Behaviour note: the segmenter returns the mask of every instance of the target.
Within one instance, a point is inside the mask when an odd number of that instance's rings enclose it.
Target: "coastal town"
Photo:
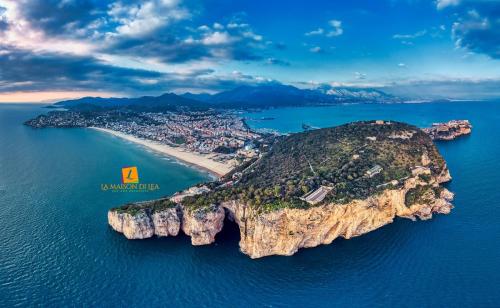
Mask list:
[[[224,175],[237,165],[260,154],[260,148],[269,134],[258,133],[250,129],[241,117],[234,112],[198,111],[168,112],[139,112],[127,110],[111,110],[107,111],[80,112],[68,111],[53,111],[29,121],[25,124],[36,128],[49,127],[83,127],[94,128],[141,144],[187,162],[199,165],[199,161],[205,161],[205,164],[201,163],[202,167],[220,176]]]

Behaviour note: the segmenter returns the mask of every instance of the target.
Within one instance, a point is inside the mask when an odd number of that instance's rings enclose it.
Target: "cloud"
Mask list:
[[[441,99],[445,98],[450,99],[488,99],[500,97],[500,79],[486,79],[448,78],[444,77],[438,79],[398,81],[379,87],[383,91],[401,97],[417,99]]]
[[[182,32],[185,30],[174,28],[178,31],[167,31],[158,35],[146,38],[140,38],[128,37],[108,40],[106,45],[103,49],[104,53],[127,55],[135,57],[143,57],[154,58],[167,63],[179,63],[205,59],[224,60],[253,61],[262,59],[263,57],[260,53],[265,49],[267,45],[263,40],[263,36],[255,33],[253,29],[248,24],[242,23],[238,24],[234,23],[230,23],[225,27],[219,23],[215,23],[212,27],[204,25],[180,35],[174,32]]]
[[[439,9],[443,9],[450,6],[457,6],[460,2],[460,0],[437,0],[437,8]]]
[[[259,76],[255,76],[244,74],[239,71],[234,71],[228,74],[222,74],[218,75],[214,74],[209,74],[192,79],[190,83],[182,82],[176,82],[172,84],[177,93],[182,93],[188,91],[197,92],[202,91],[207,92],[215,92],[233,89],[238,86],[245,85],[255,85],[260,84],[275,83],[276,81],[272,79]]]
[[[323,28],[319,28],[315,30],[313,30],[304,34],[306,36],[321,36],[323,35],[327,37],[334,37],[339,36],[343,34],[342,22],[338,20],[333,19],[328,22],[328,26],[329,26],[326,30]]]
[[[66,92],[70,91],[116,93],[123,95],[156,94],[183,89],[203,91],[207,90],[216,91],[231,89],[239,85],[246,85],[270,82],[270,79],[259,76],[246,75],[239,72],[234,72],[230,74],[217,74],[215,70],[209,68],[205,69],[198,65],[193,68],[168,72],[161,72],[152,70],[118,67],[105,61],[86,56],[79,56],[56,53],[33,53],[28,51],[16,49],[0,49],[0,93],[27,92],[39,91],[44,92]]]
[[[426,30],[422,30],[411,34],[397,34],[393,35],[393,39],[406,40],[411,40],[425,35],[427,32]]]
[[[265,48],[274,48],[274,42],[267,41],[240,17],[227,24],[217,22],[193,25],[192,14],[181,0],[128,0],[106,1],[82,0],[0,0],[0,93],[11,93],[15,91],[37,91],[65,93],[69,91],[115,93],[126,95],[135,95],[140,93],[155,94],[182,88],[206,90],[220,90],[243,84],[257,83],[265,79],[249,76],[221,75],[213,69],[230,61],[260,61],[273,57]],[[268,62],[274,65],[287,66],[287,61],[275,59]],[[280,44],[278,48],[284,48],[284,44]]]
[[[8,5],[10,13],[17,15],[17,17],[22,18],[25,22],[29,22],[29,26],[34,29],[37,29],[51,36],[69,36],[73,37],[77,35],[86,35],[84,29],[91,24],[103,14],[99,11],[105,9],[105,6],[100,6],[96,5],[97,2],[88,0],[72,1],[42,0],[4,0]]]
[[[0,7],[0,32],[2,32],[6,30],[8,26],[8,24],[7,17],[3,15],[6,13],[6,8],[1,6]]]
[[[181,0],[118,0],[111,3],[89,0],[0,0],[0,5],[3,9],[0,13],[0,44],[31,51],[69,53],[88,56],[111,55],[113,54],[138,58],[147,58],[176,63],[209,58],[223,60],[252,61],[264,58],[259,54],[265,47],[262,35],[258,34],[246,22],[232,22],[225,26],[215,21],[212,25],[202,25],[192,30],[184,24],[193,15],[184,5]]]
[[[328,37],[332,37],[339,36],[343,34],[342,22],[338,20],[331,20],[330,19],[329,24],[332,28],[326,35]]]
[[[402,68],[406,68],[408,66],[404,63],[398,63],[398,67]]]
[[[355,75],[355,79],[360,80],[365,80],[367,76],[365,73],[357,72],[355,72],[354,75]]]
[[[117,24],[113,34],[120,36],[121,35],[136,37],[142,37],[147,36],[159,29],[163,28],[174,22],[188,18],[190,15],[186,9],[179,7],[179,0],[151,0],[147,1],[134,1],[125,3],[120,1],[111,4],[107,13],[111,21]]]
[[[2,27],[3,31],[0,31],[0,42],[1,46],[8,46],[30,50],[39,51],[56,51],[79,54],[89,54],[92,49],[92,44],[79,39],[62,35],[58,36],[54,36],[50,35],[42,29],[44,24],[49,24],[49,20],[56,19],[58,15],[56,8],[53,16],[50,14],[39,20],[29,20],[30,11],[34,8],[29,5],[31,2],[27,0],[11,1],[13,0],[0,0],[0,5],[3,9],[1,15]],[[44,7],[49,1],[45,3],[33,0],[34,7]],[[63,34],[65,25],[67,24],[65,19],[61,24],[60,34]],[[68,16],[74,15],[70,9]],[[34,25],[39,24],[40,28],[35,27]],[[74,33],[74,37],[80,34]],[[48,32],[51,28],[47,26]]]
[[[216,31],[211,33],[207,35],[201,40],[202,44],[207,45],[218,45],[229,44],[232,40],[231,36],[226,32],[220,32]]]
[[[378,90],[405,99],[420,100],[443,99],[471,100],[500,98],[500,78],[485,78],[481,79],[467,78],[457,78],[442,76],[425,79],[403,79],[399,78],[392,81],[382,80],[374,82],[363,79],[354,80],[350,82],[342,82],[338,81],[322,82],[313,81],[303,82],[295,82],[294,85],[300,88],[317,89],[326,89],[342,87],[362,89],[367,88]]]
[[[10,49],[0,55],[0,92],[30,90],[86,90],[90,89],[97,90],[125,90],[148,90],[147,86],[143,86],[136,80],[145,79],[163,78],[165,74],[150,71],[115,67],[89,57],[49,53],[37,54],[22,50]]]
[[[249,27],[249,25],[245,23],[242,23],[232,22],[228,24],[227,23],[227,28],[230,29],[247,28]]]
[[[274,58],[268,58],[266,61],[267,64],[271,65],[286,66],[290,66],[291,64],[287,61],[282,60]]]
[[[452,26],[452,38],[454,39],[456,46],[476,53],[485,54],[495,59],[500,59],[500,7],[496,1],[468,1],[454,8],[458,17]]]
[[[2,0],[8,7],[11,14],[23,19],[25,23],[29,23],[30,28],[35,29],[53,37],[66,37],[86,39],[91,38],[102,38],[106,36],[146,36],[173,23],[190,17],[189,11],[181,6],[181,1],[177,0],[126,0],[104,1],[80,0]]]
[[[224,27],[222,24],[216,22],[213,24],[213,28],[217,30],[221,30],[225,28]]]
[[[500,98],[500,79],[482,79],[439,77],[441,78],[421,79],[400,79],[390,82],[368,82],[365,80],[357,80],[353,82],[344,82],[332,81],[327,83],[309,82],[300,82],[295,84],[299,87],[316,89],[321,88],[325,89],[341,87],[354,88],[361,89],[366,88],[375,89],[404,99],[419,100],[446,99],[472,100],[483,99]]]
[[[322,28],[317,28],[319,29],[315,30],[305,33],[306,36],[310,36],[321,35],[325,33],[324,29]]]
[[[313,47],[308,50],[313,53],[323,53],[324,51],[321,47],[317,46]]]

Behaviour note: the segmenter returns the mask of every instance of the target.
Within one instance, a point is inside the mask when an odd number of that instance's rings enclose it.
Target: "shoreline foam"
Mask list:
[[[215,161],[211,158],[214,154],[200,154],[163,144],[150,140],[143,139],[127,134],[109,129],[97,127],[89,127],[89,128],[110,134],[123,139],[143,146],[154,151],[179,160],[180,161],[188,164],[202,170],[207,171],[213,175],[221,177],[230,172],[234,167],[230,162],[224,163]]]

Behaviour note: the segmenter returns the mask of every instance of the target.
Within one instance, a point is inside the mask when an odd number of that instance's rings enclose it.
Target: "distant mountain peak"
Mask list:
[[[92,108],[122,108],[156,110],[169,110],[183,107],[196,108],[264,108],[273,107],[296,106],[330,105],[343,102],[382,102],[397,101],[396,97],[374,88],[334,87],[327,85],[322,85],[314,89],[301,89],[291,85],[274,82],[256,85],[242,85],[230,90],[213,94],[203,93],[197,94],[188,92],[181,95],[168,92],[158,96],[144,96],[136,98],[114,98],[86,97],[79,99],[59,102],[56,105],[72,109],[77,109],[83,106],[87,109]]]

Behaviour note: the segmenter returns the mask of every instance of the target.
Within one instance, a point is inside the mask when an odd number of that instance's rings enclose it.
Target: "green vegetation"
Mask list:
[[[312,206],[299,198],[323,185],[334,188],[320,204],[333,202],[344,203],[356,199],[362,199],[386,189],[391,181],[397,180],[401,183],[410,176],[412,167],[421,165],[421,157],[426,152],[431,162],[429,166],[433,177],[441,172],[445,164],[433,143],[427,135],[416,127],[402,123],[394,122],[379,124],[371,122],[357,122],[335,127],[309,131],[278,138],[267,153],[261,158],[237,169],[240,178],[231,185],[220,185],[229,181],[234,172],[221,181],[209,184],[214,191],[184,199],[183,204],[188,207],[197,208],[205,208],[209,205],[231,200],[237,200],[244,202],[258,211],[270,211],[282,208],[303,208]],[[383,168],[380,173],[368,176],[367,171],[377,165]],[[410,200],[419,200],[420,190],[410,196]],[[404,139],[397,136],[411,136]]]
[[[428,174],[419,174],[419,178],[425,182],[430,182],[431,178],[432,177]]]
[[[405,205],[408,207],[415,204],[427,204],[432,202],[435,198],[439,196],[443,188],[441,187],[434,187],[430,185],[419,185],[414,188],[410,189],[407,193],[405,197]]]
[[[186,138],[182,136],[176,136],[178,137],[173,137],[171,141],[175,144],[179,145],[187,143],[186,142]]]
[[[142,212],[148,211],[152,214],[156,212],[159,212],[166,209],[173,208],[177,205],[173,202],[168,199],[160,199],[146,202],[136,203],[131,203],[118,207],[112,208],[111,211],[115,211],[120,214],[125,213],[129,214],[134,216]]]

